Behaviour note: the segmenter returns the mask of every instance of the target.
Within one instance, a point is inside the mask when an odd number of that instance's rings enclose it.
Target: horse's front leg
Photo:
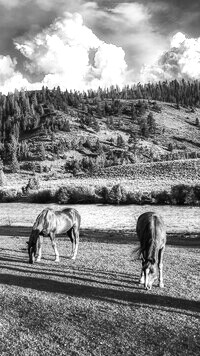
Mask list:
[[[163,278],[163,257],[165,248],[163,246],[163,248],[159,250],[158,257],[158,262],[159,278],[159,287],[163,288],[164,287]]]
[[[41,235],[39,235],[37,242],[37,255],[36,262],[40,262],[41,260],[42,252],[43,236]]]
[[[75,260],[77,255],[79,243],[79,229],[76,227],[74,227],[72,231],[73,236],[72,251],[72,259]]]
[[[139,282],[140,284],[144,284],[145,282],[144,269],[143,268],[144,264],[143,255],[142,258],[142,265],[140,277]]]
[[[59,262],[60,261],[59,257],[59,253],[57,247],[55,239],[55,233],[50,233],[50,237],[53,249],[54,249],[55,255],[55,262]]]
[[[145,279],[144,274],[143,268],[142,268],[139,282],[140,284],[144,284]]]

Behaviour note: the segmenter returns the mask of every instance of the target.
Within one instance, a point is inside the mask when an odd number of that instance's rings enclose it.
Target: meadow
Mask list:
[[[164,206],[153,209],[162,213],[167,227],[168,239],[164,261],[164,288],[160,289],[155,285],[151,291],[146,291],[138,282],[140,271],[140,262],[133,259],[132,252],[137,243],[135,232],[135,223],[138,216],[142,211],[153,210],[148,206],[124,206],[78,205],[74,206],[82,215],[82,224],[78,256],[75,262],[68,258],[71,249],[70,242],[63,236],[58,237],[58,244],[61,260],[59,264],[54,262],[53,250],[49,240],[45,239],[42,261],[29,266],[26,243],[34,220],[44,206],[40,204],[0,204],[0,241],[1,245],[0,254],[1,275],[0,282],[0,350],[2,356],[13,355],[33,356],[42,355],[84,356],[115,355],[197,355],[200,351],[199,332],[200,303],[199,270],[200,261],[199,246],[199,207],[176,207]]]

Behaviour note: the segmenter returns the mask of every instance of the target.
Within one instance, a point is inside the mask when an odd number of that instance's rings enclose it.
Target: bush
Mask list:
[[[14,189],[11,189],[7,191],[1,190],[0,193],[0,202],[14,202],[18,201],[21,197],[22,193]]]
[[[94,187],[87,187],[82,186],[78,187],[61,187],[57,192],[55,198],[56,202],[61,204],[78,203],[86,203],[84,204],[91,203],[97,203],[102,201],[102,198],[96,194]]]
[[[5,177],[3,170],[3,169],[0,168],[0,186],[3,186],[4,185],[6,180]]]
[[[142,202],[142,193],[140,192],[128,192],[127,197],[127,204],[141,204]]]
[[[187,197],[192,187],[182,184],[179,185],[173,186],[171,189],[171,199],[173,204],[178,205],[184,205]]]
[[[194,186],[190,186],[182,184],[181,184],[171,188],[171,198],[172,204],[183,205],[200,205],[200,186],[198,185]]]
[[[196,200],[200,201],[200,185],[196,185],[192,188],[194,189],[194,193]]]
[[[55,193],[49,190],[42,190],[44,191],[39,191],[31,193],[29,197],[30,197],[30,202],[33,203],[37,203],[41,204],[46,203],[54,203],[55,201]]]
[[[38,190],[40,188],[39,184],[39,180],[35,177],[31,177],[33,178],[30,178],[26,186],[22,188],[22,190],[24,194],[28,193],[32,190]]]
[[[21,164],[20,165],[20,169],[22,170],[33,171],[37,171],[35,170],[39,171],[39,165],[35,162],[25,162]]]
[[[116,204],[122,204],[127,202],[127,193],[125,189],[119,184],[115,184],[110,190],[107,188],[105,186],[103,192],[102,190],[104,201],[105,203]]]
[[[165,191],[157,192],[152,192],[152,198],[154,203],[157,204],[170,204],[171,202],[171,198],[170,194],[167,191],[163,190]]]

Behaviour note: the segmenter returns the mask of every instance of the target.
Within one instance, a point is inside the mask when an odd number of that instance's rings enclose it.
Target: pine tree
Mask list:
[[[149,131],[154,134],[155,134],[156,128],[156,122],[153,116],[152,112],[151,111],[148,115],[147,120],[147,124],[149,127]]]
[[[0,158],[0,186],[3,186],[5,182],[5,176],[3,170],[3,162]]]
[[[125,142],[122,136],[120,135],[118,135],[117,138],[117,146],[123,148],[125,147]]]
[[[39,153],[41,160],[45,160],[46,156],[46,153],[45,148],[43,143],[41,143],[39,147]]]
[[[10,167],[12,173],[18,173],[20,171],[20,167],[19,163],[17,159],[16,153],[14,151],[13,153]]]

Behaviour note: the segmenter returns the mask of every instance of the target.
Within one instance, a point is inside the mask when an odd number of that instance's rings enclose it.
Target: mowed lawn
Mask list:
[[[63,238],[58,238],[58,247],[62,258],[59,264],[54,262],[53,250],[49,240],[45,239],[42,262],[29,266],[26,246],[27,236],[17,236],[12,230],[9,236],[0,236],[0,355],[18,355],[22,356],[53,355],[79,356],[92,355],[96,356],[129,355],[157,355],[161,356],[176,355],[200,355],[200,288],[199,284],[200,268],[200,249],[187,243],[187,246],[167,245],[164,264],[164,289],[159,289],[156,284],[151,291],[146,291],[138,282],[140,270],[140,262],[132,260],[131,253],[136,243],[134,239],[123,237],[121,241],[113,236],[103,239],[91,230],[81,234],[78,256],[75,262],[68,259],[71,248],[70,243]]]

